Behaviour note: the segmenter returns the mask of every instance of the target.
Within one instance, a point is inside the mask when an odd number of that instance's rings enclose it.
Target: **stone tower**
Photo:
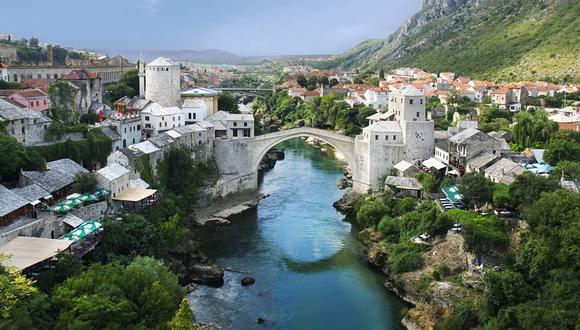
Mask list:
[[[363,193],[370,189],[377,190],[383,183],[379,180],[389,173],[393,166],[403,159],[411,162],[431,157],[434,152],[434,123],[426,119],[424,92],[412,87],[405,87],[389,95],[389,105],[388,112],[379,120],[364,128],[362,134],[355,138],[355,152],[356,158],[353,168],[353,177],[358,178],[352,182],[354,190]]]
[[[145,66],[145,98],[158,103],[162,106],[166,107],[177,106],[180,98],[180,69],[179,65],[174,63],[168,58],[159,57]]]

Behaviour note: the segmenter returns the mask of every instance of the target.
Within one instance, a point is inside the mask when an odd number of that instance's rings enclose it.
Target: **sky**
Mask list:
[[[338,54],[369,38],[385,38],[409,17],[419,10],[421,0],[205,0],[102,0],[93,1],[72,0],[30,0],[26,1],[9,1],[3,4],[0,25],[0,34],[10,33],[19,37],[34,37],[66,47],[107,50],[128,50],[151,49],[174,50],[189,49],[193,50],[220,49],[239,55],[277,55]]]

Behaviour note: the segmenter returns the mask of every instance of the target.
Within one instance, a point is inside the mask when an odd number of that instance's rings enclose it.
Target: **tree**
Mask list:
[[[551,164],[557,164],[562,161],[580,162],[580,142],[559,140],[552,141],[548,144],[545,150],[544,159]]]
[[[73,186],[74,190],[80,193],[86,193],[91,192],[95,190],[98,182],[96,177],[94,173],[86,173],[80,172],[82,173],[78,173],[75,177],[75,182]]]
[[[331,80],[330,78],[329,85],[331,87],[338,85],[339,83],[338,79],[334,78],[332,78]]]
[[[316,87],[318,82],[318,78],[316,76],[312,75],[313,76],[308,77],[307,82],[307,89],[312,90],[314,90]]]
[[[556,178],[560,178],[562,174],[566,177],[572,180],[576,181],[580,180],[580,162],[564,161],[560,161],[555,170],[550,174]]]
[[[46,170],[46,163],[44,158],[36,151],[32,149],[27,149],[19,142],[14,138],[8,135],[0,133],[0,181],[10,179],[16,178],[20,169],[31,170]]]
[[[509,186],[509,196],[514,204],[521,209],[532,204],[540,197],[541,193],[554,191],[559,188],[559,184],[556,178],[546,178],[527,172],[517,176],[515,181]]]
[[[385,72],[384,68],[380,68],[378,76],[381,80],[385,78]]]
[[[130,328],[163,328],[175,314],[180,303],[184,296],[183,291],[176,278],[162,262],[149,257],[138,257],[126,266],[117,263],[104,265],[94,264],[80,274],[69,278],[54,289],[52,297],[53,308],[57,316],[56,328],[68,329],[73,328],[107,328],[111,329]]]
[[[308,84],[308,82],[305,76],[303,75],[299,75],[297,78],[297,82],[300,87],[305,88]]]
[[[75,105],[75,96],[78,90],[77,88],[65,81],[57,81],[48,88],[48,94],[50,101],[51,107],[49,111],[53,120],[58,120],[68,124],[77,124],[80,116],[76,103]]]
[[[117,82],[108,86],[106,91],[109,101],[114,102],[126,96],[128,97],[132,97],[136,95],[138,91],[138,89],[136,90],[126,84],[121,82]]]
[[[2,80],[0,80],[0,89],[19,89],[21,88],[21,84],[17,82],[9,82]]]
[[[197,327],[194,325],[195,317],[188,302],[187,298],[183,298],[175,315],[171,321],[168,324],[169,329],[174,330],[196,330]]]
[[[357,221],[362,224],[368,227],[373,227],[377,225],[383,216],[385,216],[389,211],[385,205],[379,200],[370,199],[363,202],[362,206],[358,209],[357,214]]]
[[[319,82],[321,86],[328,86],[330,82],[329,81],[328,77],[326,76],[320,76],[319,78]]]
[[[218,109],[224,111],[231,113],[239,113],[237,100],[229,93],[221,93],[218,98]]]
[[[36,292],[37,290],[33,285],[33,281],[21,274],[15,269],[8,269],[0,266],[0,303],[0,319],[9,317],[12,308],[19,304],[29,296]],[[4,256],[0,255],[1,260],[5,258]]]
[[[537,143],[542,143],[549,140],[553,133],[557,131],[558,127],[557,123],[550,120],[545,112],[539,111],[533,113],[524,111],[522,111],[515,115],[516,123],[513,128],[513,135],[515,143],[516,143],[524,147],[531,147]]]
[[[464,175],[461,179],[461,183],[459,187],[459,193],[463,196],[463,200],[467,205],[472,205],[476,208],[486,203],[491,203],[493,200],[493,183],[483,175],[476,173],[471,173]]]

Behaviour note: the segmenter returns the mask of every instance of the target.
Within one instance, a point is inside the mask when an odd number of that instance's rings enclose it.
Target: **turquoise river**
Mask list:
[[[198,234],[202,251],[215,263],[231,271],[226,272],[224,285],[220,289],[203,286],[190,294],[190,301],[199,322],[211,322],[225,329],[399,329],[406,305],[383,287],[385,277],[366,265],[362,247],[355,237],[359,229],[345,221],[343,216],[331,205],[344,193],[336,188],[336,182],[342,175],[342,164],[298,138],[282,143],[286,156],[285,160],[278,161],[275,168],[265,173],[260,181],[259,191],[268,195],[255,209],[233,218],[230,225],[218,228],[205,229]],[[257,281],[253,286],[242,287],[239,280],[246,276],[253,276]],[[263,324],[256,323],[259,316],[266,320]]]

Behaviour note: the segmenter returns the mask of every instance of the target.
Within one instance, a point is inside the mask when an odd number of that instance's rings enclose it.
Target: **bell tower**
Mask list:
[[[142,57],[142,53],[140,51],[140,57],[138,63],[138,67],[139,87],[139,97],[144,99],[145,95],[145,64],[143,61]]]

